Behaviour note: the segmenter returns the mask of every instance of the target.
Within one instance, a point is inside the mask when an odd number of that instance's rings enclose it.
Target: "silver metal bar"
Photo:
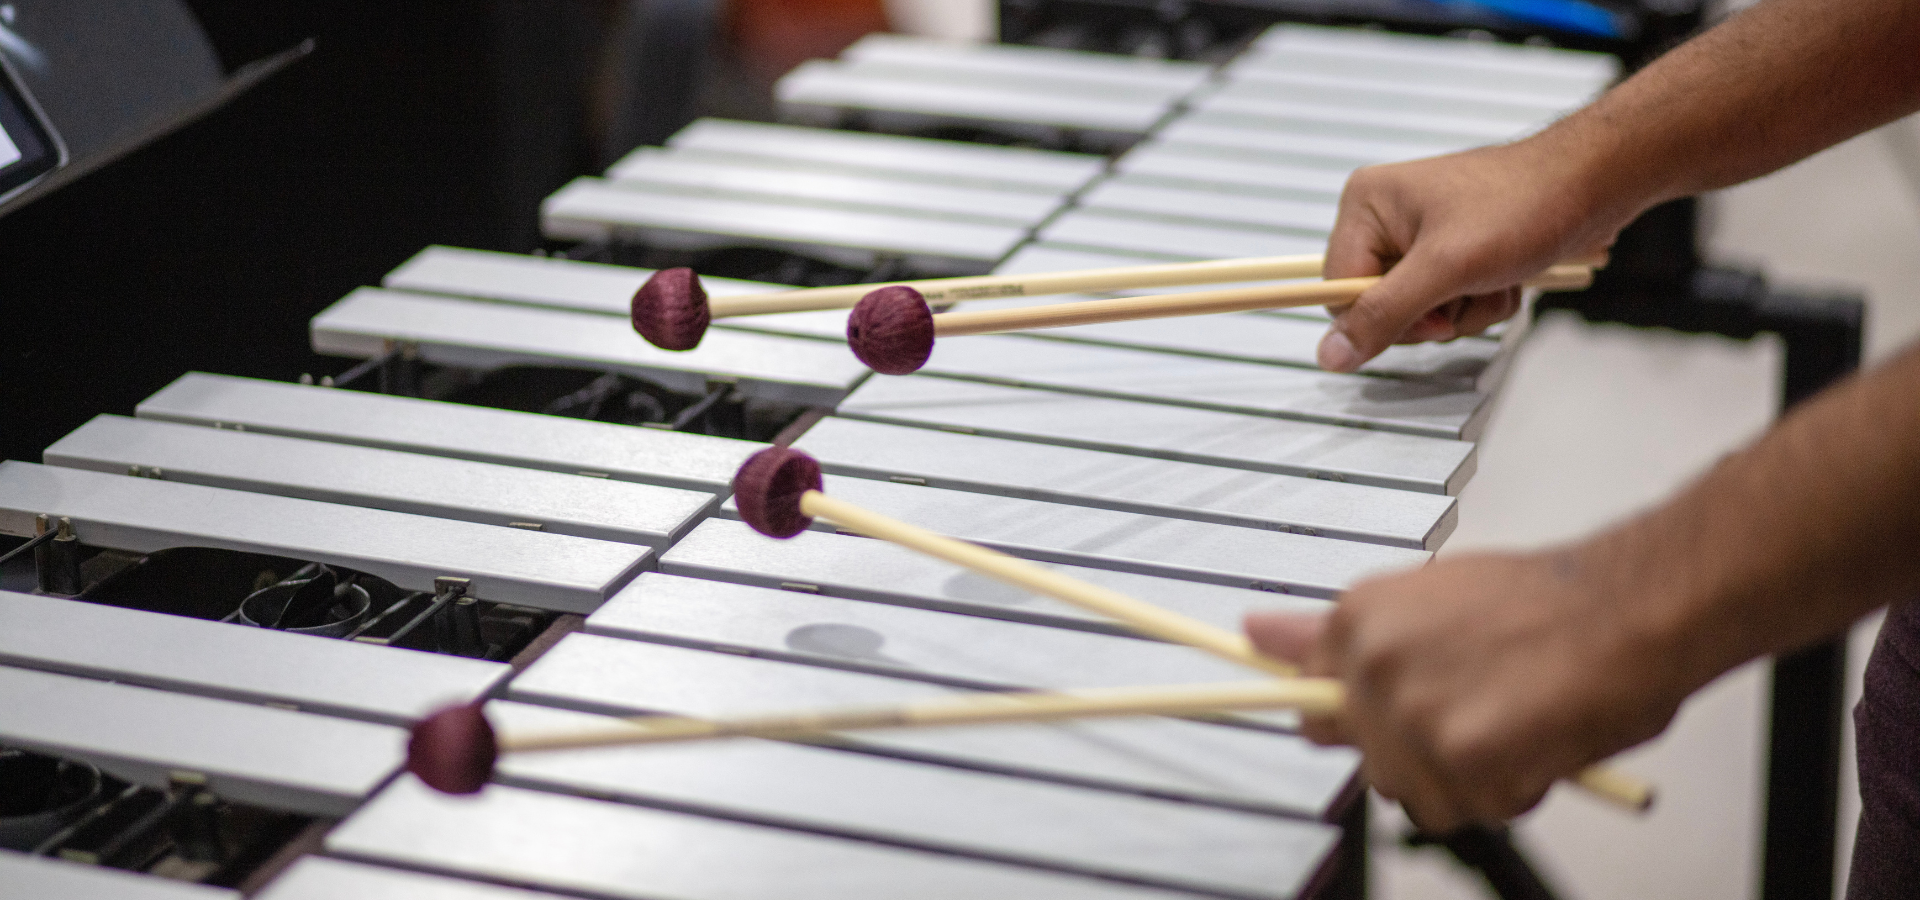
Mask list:
[[[1012,274],[1140,265],[1164,261],[1168,257],[1137,251],[1089,248],[1039,242],[1028,243],[995,269],[997,274]],[[1127,296],[1253,286],[1262,282],[1240,282],[1236,283],[1219,283],[1202,286],[1160,286],[1109,292],[1115,296]],[[1324,327],[1329,318],[1322,307],[1295,307],[1269,311],[1263,314],[1313,320]],[[1174,256],[1177,261],[1191,261],[1208,257]]]
[[[1099,615],[1014,588],[886,542],[809,530],[783,542],[764,537],[738,522],[710,519],[661,557],[663,573],[1063,627],[1122,635],[1124,628]],[[1237,628],[1249,609],[1318,609],[1321,601],[1264,590],[1166,578],[1111,569],[1044,563],[1044,567],[1129,594],[1222,627]]]
[[[1288,123],[1256,117],[1222,114],[1193,113],[1167,125],[1156,134],[1156,139],[1165,143],[1220,146],[1305,161],[1324,159],[1329,167],[1351,169],[1363,165],[1403,161],[1451,153],[1487,143],[1478,139],[1432,140],[1395,140],[1309,132],[1298,123]]]
[[[603,475],[613,480],[647,483],[714,493],[728,490],[731,478],[747,457],[765,446],[753,442],[427,400],[191,372],[142,402],[135,411],[140,418],[282,435],[573,474]]]
[[[1330,232],[1338,212],[1336,203],[1251,195],[1242,191],[1208,190],[1183,187],[1143,176],[1124,174],[1098,183],[1082,195],[1078,203],[1082,208],[1115,210],[1191,220],[1203,220],[1247,226],[1308,231],[1323,235]]]
[[[383,286],[400,290],[498,300],[623,317],[630,317],[632,296],[654,270],[554,258],[431,246],[383,278]],[[720,329],[844,340],[848,310],[828,310],[719,319],[712,326]],[[711,296],[729,296],[789,289],[781,285],[702,276],[701,283]]]
[[[1062,203],[1061,193],[1049,191],[991,189],[976,185],[962,186],[889,176],[866,176],[820,171],[768,162],[727,160],[642,147],[618,162],[606,175],[615,185],[638,184],[650,190],[685,192],[692,196],[764,198],[848,208],[910,213],[929,217],[1027,226],[1042,220]]]
[[[923,372],[1007,385],[1036,387],[1083,394],[1141,400],[1470,441],[1477,435],[1489,407],[1486,394],[1452,383],[1334,374],[1295,368],[1073,343],[1013,335],[982,335],[939,341]]]
[[[981,274],[1025,238],[1027,224],[939,219],[909,212],[826,207],[767,198],[698,197],[650,189],[645,184],[579,178],[547,197],[542,206],[542,232],[553,239],[590,241],[627,240],[665,248],[687,250],[750,246],[789,249],[849,265],[870,265],[882,258],[901,258],[917,268],[938,274]]]
[[[923,38],[887,33],[872,33],[840,52],[838,59],[864,64],[887,63],[941,68],[961,72],[1041,78],[1053,77],[1096,81],[1163,92],[1171,96],[1185,95],[1203,85],[1213,72],[1206,64],[1008,44],[967,43]]]
[[[859,770],[873,768],[880,779],[896,771],[926,782],[921,791],[897,784],[886,793],[937,808],[953,768],[986,768],[1023,774],[1016,794],[1038,781],[1067,781],[1095,789],[1083,792],[1096,804],[1114,794],[1149,793],[1186,802],[1293,817],[1330,818],[1358,768],[1352,751],[1325,752],[1292,735],[1166,718],[1131,717],[1051,724],[878,730],[846,734],[831,748],[810,748],[804,757],[816,760],[812,773],[782,780],[857,784]],[[967,691],[868,673],[576,633],[565,638],[517,679],[508,697],[518,701],[614,715],[661,713],[707,717],[829,706],[883,706],[962,696]],[[781,766],[771,759],[761,766],[742,762],[720,767],[737,773],[740,795],[772,803],[778,791],[747,783],[749,769],[767,777]],[[514,776],[575,770],[590,754],[575,754],[557,770],[536,753],[505,761],[504,770]],[[886,823],[887,830],[909,831],[898,812],[869,808],[834,823],[846,827]],[[843,748],[905,755],[937,765],[878,765]],[[634,772],[658,757],[682,755],[646,747],[614,768]],[[756,747],[755,755],[771,756],[774,743],[754,740],[728,743]],[[661,778],[662,784],[700,781],[691,771],[683,778]],[[725,746],[706,742],[689,757]],[[797,818],[805,812],[797,807],[780,811]],[[1151,816],[1152,805],[1142,805],[1137,814]],[[971,772],[962,781],[982,780]]]
[[[586,620],[585,630],[593,634],[804,661],[890,675],[939,680],[972,687],[1061,689],[1222,682],[1247,678],[1247,669],[1186,647],[1137,638],[886,603],[648,572],[637,579]],[[1296,604],[1301,610],[1324,610],[1324,601],[1302,600]],[[1261,608],[1273,607],[1264,594],[1250,597]]]
[[[1533,101],[1518,102],[1432,94],[1413,84],[1405,90],[1395,87],[1357,86],[1327,79],[1279,73],[1261,73],[1256,76],[1218,82],[1209,92],[1191,100],[1192,108],[1244,109],[1278,117],[1291,115],[1333,121],[1348,121],[1451,134],[1514,135],[1545,126],[1565,110]]]
[[[691,900],[731,900],[775,896],[797,900],[878,900],[906,895],[941,900],[987,897],[1055,897],[1070,900],[1166,900],[1189,895],[806,832],[495,785],[475,798],[449,797],[404,777],[327,835],[329,853],[435,871],[628,900],[653,900],[665,896]]]
[[[492,299],[620,316],[630,315],[633,296],[655,270],[556,258],[431,245],[382,278],[382,286],[393,290]],[[702,276],[702,286],[711,296],[729,296],[791,289],[784,285]]]
[[[1186,354],[1205,357],[1317,369],[1317,348],[1328,327],[1325,319],[1295,315],[1277,315],[1272,312],[1233,313],[1130,321],[1034,330],[1022,333],[1029,337]],[[1394,345],[1358,370],[1367,375],[1449,382],[1484,391],[1490,386],[1486,380],[1506,350],[1500,341],[1470,336],[1450,342]],[[1005,300],[968,301],[965,310],[1012,308],[1064,301],[1060,298],[1013,298]]]
[[[237,891],[154,876],[0,849],[0,884],[4,884],[9,895],[15,897],[78,900],[89,898],[112,898],[116,900],[240,900],[241,894]]]
[[[1514,140],[1552,121],[1546,117],[1484,117],[1422,109],[1418,102],[1402,102],[1406,108],[1396,108],[1390,103],[1344,104],[1335,99],[1320,99],[1304,92],[1277,95],[1257,89],[1256,83],[1226,83],[1208,94],[1190,101],[1189,108],[1194,111],[1264,117],[1271,119],[1386,127],[1445,135],[1470,136],[1484,142]],[[1393,100],[1392,95],[1383,95],[1384,99]]]
[[[986,545],[1027,558],[1328,598],[1368,574],[1422,564],[1429,554],[1416,550],[1201,522],[837,476],[826,477],[826,492],[840,499],[945,534]],[[725,512],[734,515],[731,500]]]
[[[1093,397],[943,378],[908,377],[871,380],[838,407],[841,416],[1162,458],[1437,494],[1455,494],[1476,468],[1475,448],[1472,443],[1154,403]]]
[[[627,324],[606,316],[361,288],[314,317],[310,329],[316,353],[363,358],[381,355],[391,343],[417,346],[419,358],[432,363],[490,370],[513,365],[545,365],[622,373],[645,378],[688,393],[705,393],[712,380],[737,382],[742,391],[767,399],[821,405],[834,403],[869,373],[843,345],[730,332],[708,334],[698,349],[683,353],[661,350],[640,339]]]
[[[1001,496],[1434,551],[1452,530],[1456,516],[1453,500],[1445,496],[1092,450],[830,417],[814,426],[793,445],[819,459],[827,472]]]
[[[1332,202],[1337,200],[1349,173],[1342,169],[1294,163],[1228,148],[1173,144],[1156,140],[1143,143],[1115,162],[1116,171],[1204,185],[1245,186],[1279,192],[1283,195]]]
[[[1277,69],[1252,65],[1230,65],[1222,69],[1221,78],[1228,83],[1245,83],[1275,93],[1282,93],[1296,86],[1320,90],[1336,90],[1400,96],[1412,99],[1428,99],[1447,104],[1464,103],[1482,105],[1489,108],[1529,109],[1537,116],[1563,114],[1579,102],[1564,97],[1545,96],[1509,86],[1468,86],[1353,74],[1329,75],[1298,68]]]
[[[1294,50],[1460,67],[1487,69],[1514,75],[1545,73],[1603,83],[1617,77],[1621,63],[1610,54],[1557,48],[1349,28],[1335,28],[1287,23],[1271,27],[1254,41],[1248,52],[1262,56],[1277,52]]]
[[[1399,81],[1452,88],[1463,92],[1480,91],[1523,94],[1572,109],[1604,90],[1606,82],[1538,70],[1523,72],[1454,65],[1427,60],[1398,59],[1387,55],[1357,56],[1339,52],[1322,52],[1299,46],[1270,53],[1249,53],[1238,58],[1228,67],[1229,78],[1248,72],[1309,73],[1323,77],[1350,78],[1367,81]]]
[[[553,900],[553,894],[359,863],[316,855],[301,857],[254,896],[260,900],[459,900]]]
[[[502,526],[537,525],[544,531],[662,548],[686,532],[717,503],[713,494],[345,444],[103,415],[51,445],[43,455],[48,464],[112,473],[142,472],[146,477]]]
[[[998,183],[1033,186],[1068,193],[1100,174],[1106,162],[1103,156],[859,132],[707,118],[697,120],[668,139],[667,145],[676,152],[773,158],[804,163],[825,169],[864,173],[891,172],[959,184]]]
[[[508,666],[498,663],[308,637],[270,630],[41,596],[0,591],[0,664],[247,702],[294,706],[300,710],[403,725],[448,703],[474,701],[508,676]]]
[[[1057,217],[1037,234],[1037,240],[1079,247],[1131,251],[1174,259],[1202,259],[1324,253],[1326,239],[1228,226],[1176,223],[1103,210],[1074,209]]]
[[[185,545],[271,554],[342,566],[383,578],[406,590],[431,590],[435,577],[453,575],[472,578],[477,598],[571,612],[590,612],[650,562],[651,550],[638,546],[239,491],[9,461],[0,463],[0,534],[26,535],[35,513],[52,512],[72,518],[78,538],[86,544],[143,553]]]
[[[907,67],[874,65],[854,66],[826,60],[811,60],[791,71],[776,84],[776,96],[787,115],[828,123],[845,110],[899,114],[902,124],[978,123],[1047,138],[1063,128],[1095,142],[1122,145],[1149,131],[1171,108],[1171,98],[1161,94],[1060,90],[1035,90],[1035,84],[982,84],[977,78],[961,83]]]
[[[0,695],[8,698],[7,715],[0,718],[0,743],[40,753],[83,759],[126,781],[163,788],[174,773],[188,772],[206,776],[208,787],[216,795],[242,803],[321,816],[341,816],[353,809],[401,764],[405,732],[395,727],[0,666]]]

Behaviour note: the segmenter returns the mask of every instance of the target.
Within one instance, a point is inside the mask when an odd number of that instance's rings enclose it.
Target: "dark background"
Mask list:
[[[570,177],[602,167],[586,102],[612,3],[567,0],[479,2],[202,0],[193,4],[228,70],[314,37],[315,51],[222,109],[0,220],[0,458],[38,460],[41,449],[97,413],[131,413],[133,405],[185,371],[202,370],[278,379],[341,371],[346,363],[310,354],[306,321],[330,302],[379,277],[430,242],[522,252],[536,247],[538,200]]]

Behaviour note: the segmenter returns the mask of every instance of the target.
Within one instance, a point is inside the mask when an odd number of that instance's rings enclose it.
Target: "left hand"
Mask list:
[[[1346,592],[1332,612],[1318,616],[1282,613],[1249,614],[1246,631],[1260,651],[1302,663],[1306,675],[1337,677],[1347,688],[1347,705],[1339,716],[1307,721],[1305,734],[1321,743],[1351,744],[1364,752],[1363,775],[1381,795],[1401,803],[1422,829],[1443,835],[1469,824],[1502,822],[1537,805],[1553,782],[1662,731],[1692,686],[1676,682],[1665,662],[1671,642],[1651,614],[1602,590],[1574,550],[1553,553],[1466,556],[1437,561],[1421,569],[1371,579]]]

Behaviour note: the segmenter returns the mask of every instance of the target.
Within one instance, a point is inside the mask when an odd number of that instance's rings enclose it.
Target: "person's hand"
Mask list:
[[[1347,689],[1347,703],[1339,716],[1306,721],[1305,734],[1320,743],[1352,744],[1363,752],[1363,776],[1382,796],[1401,802],[1415,823],[1428,832],[1446,834],[1468,824],[1502,822],[1535,806],[1554,781],[1659,733],[1692,687],[1675,674],[1663,619],[1653,607],[1609,596],[1581,573],[1579,557],[1570,551],[1535,555],[1484,555],[1437,561],[1424,568],[1367,580],[1344,594],[1333,611],[1322,615],[1258,613],[1246,617],[1247,634],[1261,652],[1300,663],[1306,675],[1338,677]]]
[[[1519,284],[1557,261],[1602,254],[1631,216],[1608,200],[1602,178],[1587,173],[1582,155],[1563,146],[1563,139],[1545,134],[1520,142],[1405,163],[1365,167],[1352,174],[1342,194],[1336,224],[1329,241],[1324,271],[1327,279],[1383,275],[1382,281],[1349,304],[1329,308],[1336,320],[1318,348],[1318,364],[1330,371],[1351,372],[1393,344],[1441,340],[1476,334],[1514,314],[1520,306]]]

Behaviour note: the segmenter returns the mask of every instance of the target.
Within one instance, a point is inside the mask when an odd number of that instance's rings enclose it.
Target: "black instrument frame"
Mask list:
[[[0,128],[20,152],[21,158],[0,168],[0,204],[9,201],[67,163],[66,149],[43,112],[4,58],[0,58]]]

